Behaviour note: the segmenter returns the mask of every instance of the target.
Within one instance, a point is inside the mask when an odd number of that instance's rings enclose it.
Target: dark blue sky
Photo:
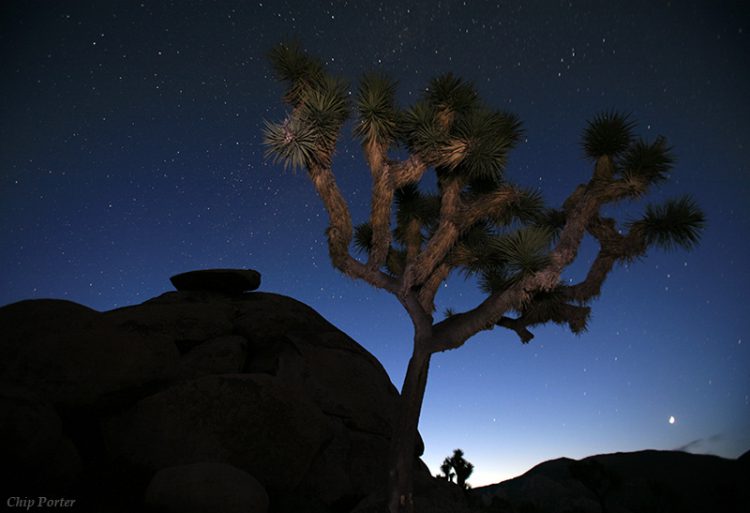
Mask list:
[[[615,269],[595,306],[589,332],[577,338],[557,327],[538,328],[532,344],[522,346],[511,332],[498,330],[477,336],[459,350],[434,357],[420,428],[427,445],[425,459],[434,471],[453,448],[461,447],[475,465],[474,486],[513,476],[548,458],[650,448],[691,450],[735,457],[750,448],[750,341],[748,316],[750,205],[749,135],[750,19],[745,2],[702,1],[534,2],[276,2],[259,2],[3,2],[0,12],[0,304],[37,297],[67,298],[101,310],[137,303],[170,289],[169,276],[181,271],[211,267],[251,267],[263,273],[263,290],[287,294],[309,304],[377,355],[399,387],[410,350],[411,324],[394,298],[339,275],[329,264],[324,237],[325,213],[304,173],[294,174],[263,160],[262,119],[279,120],[285,113],[265,56],[274,44],[293,37],[329,64],[330,71],[356,80],[365,70],[378,69],[398,78],[402,106],[418,96],[430,77],[449,70],[474,82],[489,104],[514,111],[522,118],[527,137],[510,159],[506,177],[518,183],[540,188],[550,205],[557,205],[591,173],[580,146],[580,132],[595,113],[614,108],[631,113],[645,138],[666,135],[679,159],[671,181],[648,198],[653,202],[690,192],[706,211],[709,223],[700,248],[690,253],[651,253],[646,260]],[[370,176],[347,126],[333,167],[358,223],[367,219]],[[472,284],[452,277],[438,298],[439,307],[470,308],[482,298]],[[566,277],[580,279],[594,252],[589,246]],[[645,201],[616,209],[623,219],[637,215]]]

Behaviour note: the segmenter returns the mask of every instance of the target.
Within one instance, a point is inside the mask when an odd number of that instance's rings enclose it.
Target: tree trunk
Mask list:
[[[408,366],[401,393],[398,410],[397,419],[392,436],[389,459],[389,475],[387,495],[388,513],[413,513],[414,509],[413,500],[413,474],[418,424],[426,386],[430,357],[430,353],[420,350],[415,339],[415,349]]]

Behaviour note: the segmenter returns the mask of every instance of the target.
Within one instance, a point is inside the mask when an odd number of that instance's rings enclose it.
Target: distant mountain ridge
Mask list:
[[[484,511],[502,513],[600,513],[680,512],[685,513],[737,513],[750,511],[750,450],[735,461],[711,455],[692,454],[678,451],[644,450],[635,452],[596,455],[580,460],[561,458],[543,462],[519,477],[496,484],[474,489],[472,495]]]

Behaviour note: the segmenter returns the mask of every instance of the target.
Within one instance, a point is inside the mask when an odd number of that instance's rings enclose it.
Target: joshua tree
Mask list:
[[[282,123],[266,122],[264,140],[268,154],[287,167],[305,169],[328,213],[327,241],[332,264],[345,275],[394,294],[413,322],[413,347],[402,389],[390,449],[388,508],[391,513],[413,512],[412,484],[417,430],[431,355],[460,347],[475,334],[498,326],[512,331],[526,344],[534,337],[528,328],[550,322],[568,326],[575,334],[585,330],[591,302],[600,293],[603,282],[616,263],[641,258],[651,246],[692,248],[698,241],[705,217],[692,200],[686,197],[646,208],[643,217],[622,225],[601,213],[604,206],[644,196],[652,186],[666,180],[674,164],[671,150],[663,136],[649,142],[634,136],[634,125],[627,116],[612,111],[595,116],[583,130],[583,148],[591,163],[591,172],[558,209],[546,208],[539,194],[511,184],[504,175],[508,152],[521,140],[521,124],[515,115],[488,107],[471,84],[449,74],[434,78],[413,106],[403,109],[395,103],[395,82],[373,73],[362,77],[354,101],[354,135],[359,139],[373,183],[369,221],[354,228],[347,203],[336,183],[333,171],[334,150],[344,124],[351,114],[347,84],[327,74],[322,63],[292,44],[274,47],[269,57],[278,78],[288,86],[282,98],[290,109]],[[435,298],[440,286],[455,271],[476,278],[486,297],[473,309],[435,320]],[[565,283],[560,275],[573,262],[586,232],[598,241],[599,251],[581,283]],[[422,179],[429,172],[435,172],[438,190],[425,193]],[[351,254],[353,248],[364,253],[361,259]]]
[[[452,482],[452,478],[455,474],[457,485],[466,490],[470,487],[466,482],[472,473],[474,468],[473,464],[464,459],[464,452],[460,449],[455,449],[452,456],[448,458],[446,458],[441,466],[444,476],[440,476]],[[454,472],[450,472],[452,468]]]
[[[440,467],[442,474],[438,474],[437,477],[452,482],[455,474],[452,470],[452,466],[450,462],[449,458],[446,458]]]

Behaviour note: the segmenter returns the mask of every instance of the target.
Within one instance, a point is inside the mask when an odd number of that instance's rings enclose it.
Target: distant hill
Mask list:
[[[601,513],[731,513],[750,512],[750,455],[746,453],[735,461],[710,455],[699,455],[673,451],[644,450],[636,452],[596,455],[578,461],[566,458],[556,459],[539,464],[521,476],[496,484],[474,489],[471,493],[482,511],[500,513]]]

